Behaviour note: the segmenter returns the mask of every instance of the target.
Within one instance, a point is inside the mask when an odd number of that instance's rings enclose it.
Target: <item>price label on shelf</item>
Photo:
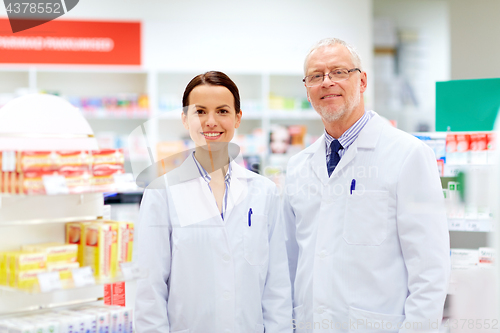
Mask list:
[[[132,263],[134,262],[124,262],[119,264],[123,275],[125,279],[129,280],[133,280],[141,278],[141,272],[139,268]]]
[[[66,182],[66,180],[64,176],[58,175],[44,175],[42,178],[46,193],[50,195],[63,194],[68,194],[69,192]]]
[[[92,271],[91,267],[87,266],[85,267],[74,269],[72,271],[72,275],[75,287],[81,287],[85,286],[94,285],[96,284],[95,278]]]
[[[454,219],[450,218],[449,220],[448,218],[449,230],[454,231],[461,231],[465,230],[465,220],[463,219]]]
[[[47,272],[45,273],[40,273],[37,275],[41,293],[42,292],[49,292],[54,290],[58,290],[62,289],[62,286],[59,272]]]

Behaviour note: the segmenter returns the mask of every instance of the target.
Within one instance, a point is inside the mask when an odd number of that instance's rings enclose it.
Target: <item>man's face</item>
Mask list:
[[[351,73],[347,80],[336,82],[332,82],[326,75],[321,85],[310,87],[306,87],[308,99],[311,103],[313,107],[321,116],[325,121],[330,122],[336,121],[340,119],[347,119],[360,105],[362,94],[366,89],[366,73],[359,73],[359,70]],[[311,53],[307,63],[307,69],[306,76],[316,73],[325,74],[325,75],[335,69],[344,68],[349,70],[355,67],[352,61],[350,52],[343,45],[335,45],[320,48]]]

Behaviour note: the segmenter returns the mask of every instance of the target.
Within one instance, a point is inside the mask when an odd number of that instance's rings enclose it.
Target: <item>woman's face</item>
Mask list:
[[[199,85],[193,89],[189,95],[189,107],[186,115],[182,113],[182,120],[185,128],[189,130],[190,136],[197,146],[204,146],[211,143],[224,142],[230,142],[233,138],[235,129],[239,127],[241,119],[241,112],[236,114],[234,98],[231,92],[225,86],[203,85]]]

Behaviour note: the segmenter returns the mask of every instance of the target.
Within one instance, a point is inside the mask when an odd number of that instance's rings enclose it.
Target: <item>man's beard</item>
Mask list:
[[[360,94],[360,90],[358,86],[357,91],[351,96],[346,101],[339,109],[332,111],[328,110],[333,106],[325,106],[313,105],[313,107],[320,115],[326,122],[333,122],[337,121],[345,116],[349,114],[358,107],[361,99]]]

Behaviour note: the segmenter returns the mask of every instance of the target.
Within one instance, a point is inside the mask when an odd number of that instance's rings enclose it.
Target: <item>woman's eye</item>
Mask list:
[[[224,113],[225,114],[230,112],[227,110],[222,109],[218,111],[221,113]]]
[[[204,113],[204,110],[199,109],[195,111],[195,114],[200,114]]]

